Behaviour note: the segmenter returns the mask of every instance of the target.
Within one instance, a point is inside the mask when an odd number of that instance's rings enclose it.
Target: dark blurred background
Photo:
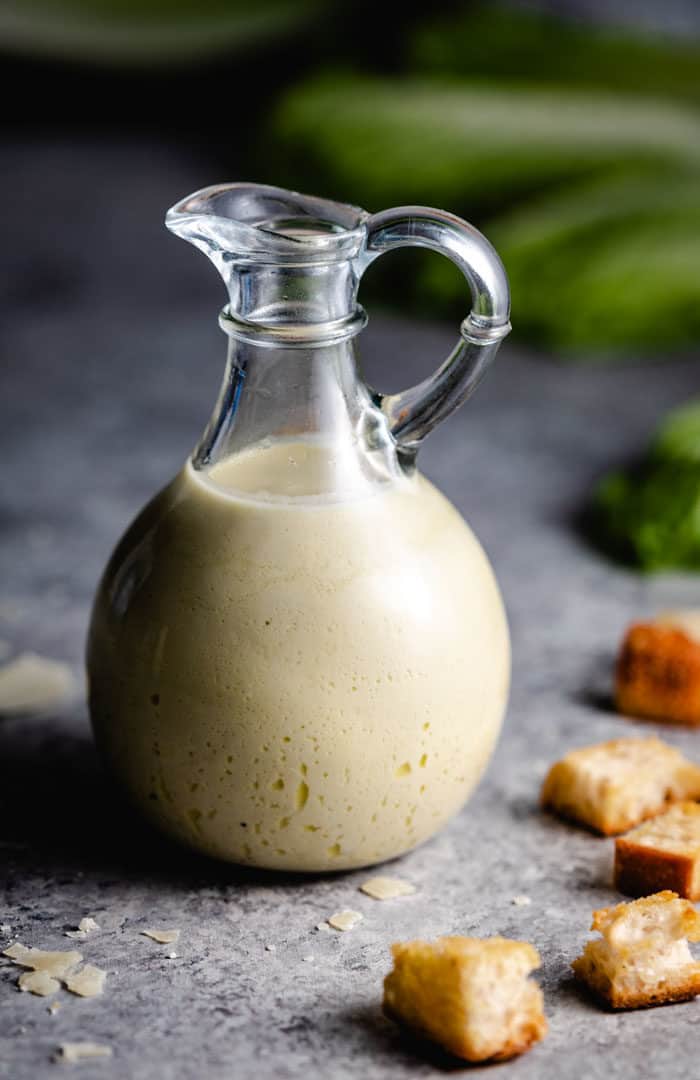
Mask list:
[[[512,287],[514,332],[501,355],[505,382],[529,385],[520,408],[536,424],[533,401],[547,383],[547,375],[515,358],[589,372],[589,398],[607,407],[612,368],[655,404],[634,422],[632,400],[613,403],[626,413],[626,444],[641,454],[665,408],[690,401],[690,411],[671,419],[638,469],[612,457],[597,472],[614,471],[581,519],[584,532],[615,557],[647,570],[700,567],[700,404],[691,405],[698,391],[700,327],[700,7],[695,0],[556,0],[384,5],[350,0],[6,0],[0,12],[3,97],[0,163],[1,453],[21,460],[36,489],[7,470],[3,533],[21,539],[39,513],[69,516],[85,571],[80,586],[86,607],[101,563],[129,517],[175,470],[205,424],[223,367],[224,343],[215,318],[226,297],[220,280],[206,260],[163,228],[165,208],[198,187],[226,180],[262,181],[349,201],[372,210],[420,202],[457,212],[484,230],[505,261]],[[413,249],[378,260],[363,279],[361,298],[372,316],[383,313],[402,322],[373,319],[360,341],[368,375],[381,389],[392,390],[430,371],[468,307],[464,281],[447,259]],[[50,571],[45,556],[50,544],[37,538],[37,560],[12,585],[30,592],[64,572],[64,555]],[[584,411],[570,379],[561,385],[570,429],[582,433]],[[61,460],[73,471],[70,509],[57,477]],[[443,445],[454,453],[454,434],[434,435],[423,463]],[[670,391],[666,399],[652,371],[662,362]],[[433,327],[423,348],[417,319]],[[76,641],[86,614],[76,613]]]
[[[124,314],[131,304],[153,302],[159,292],[178,293],[178,271],[192,256],[161,232],[163,209],[191,189],[228,178],[265,181],[355,202],[373,210],[409,201],[454,209],[484,229],[502,254],[512,281],[515,334],[568,360],[605,360],[693,348],[700,335],[700,9],[694,0],[634,0],[612,5],[600,0],[543,0],[539,3],[404,3],[399,7],[309,0],[6,0],[0,20],[5,90],[2,114],[6,298],[35,304],[104,303]],[[378,263],[368,277],[363,299],[419,315],[462,317],[464,285],[446,260],[412,253]],[[201,288],[215,289],[202,266]]]

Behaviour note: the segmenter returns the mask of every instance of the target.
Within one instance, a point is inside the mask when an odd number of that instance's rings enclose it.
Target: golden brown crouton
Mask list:
[[[497,937],[482,939],[463,937],[443,937],[432,943],[416,941],[392,945],[394,968],[384,981],[384,1010],[388,1015],[442,1046],[456,1056],[472,1062],[510,1058],[527,1050],[547,1032],[541,989],[528,976],[540,963],[539,953],[530,944]]]
[[[630,627],[624,639],[617,662],[615,693],[616,706],[621,713],[636,717],[691,726],[700,726],[700,639],[696,636],[698,619],[696,611],[666,615],[651,623],[639,623]]]
[[[571,964],[575,973],[603,1003],[614,1009],[631,1009],[688,1000],[700,993],[700,964],[693,959],[688,948],[688,940],[700,941],[700,916],[689,901],[679,898],[672,891],[663,891],[654,895],[594,912],[591,929],[601,932],[601,938],[586,943],[583,954]]]
[[[700,798],[700,768],[687,760],[680,752],[655,737],[618,739],[573,751],[552,766],[544,782],[541,795],[542,805],[606,835],[624,832],[648,818],[663,812],[670,802],[691,798]]]
[[[671,807],[668,811],[616,840],[615,859],[615,885],[621,891],[632,896],[642,896],[664,889],[671,889],[683,897],[693,900],[700,899],[700,804],[693,802],[680,802]]]

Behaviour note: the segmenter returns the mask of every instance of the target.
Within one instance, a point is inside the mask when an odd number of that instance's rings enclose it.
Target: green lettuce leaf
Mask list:
[[[669,97],[698,102],[700,98],[700,41],[625,27],[621,28],[567,20],[543,13],[523,11],[507,5],[492,4],[472,7],[460,13],[444,14],[425,22],[414,31],[407,50],[408,63],[414,71],[441,78],[451,74],[471,81],[482,78],[501,83],[525,82],[599,88],[619,92],[637,92],[646,97]]]
[[[599,547],[615,558],[649,572],[675,569],[700,570],[700,401],[694,401],[670,414],[658,430],[647,457],[635,468],[611,473],[597,488],[587,523],[590,534]]]
[[[410,79],[390,80],[348,76],[313,80],[290,92],[276,112],[270,141],[278,148],[276,176],[289,170],[297,183],[376,209],[398,204],[419,203],[448,207],[481,226],[500,252],[511,280],[514,334],[571,353],[594,350],[598,358],[617,352],[650,352],[693,344],[700,340],[700,113],[685,105],[569,89],[501,88]],[[423,260],[403,284],[403,300],[412,310],[462,317],[467,301],[464,285],[448,264],[433,257]],[[385,296],[395,295],[388,266],[377,280]]]

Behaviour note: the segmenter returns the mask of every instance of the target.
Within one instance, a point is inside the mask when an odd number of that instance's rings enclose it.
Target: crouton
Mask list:
[[[637,897],[669,888],[686,899],[700,900],[700,804],[693,802],[681,802],[674,805],[665,813],[642,825],[616,840],[615,857],[615,885],[621,892]]]
[[[561,816],[575,820],[605,835],[621,833],[664,811],[672,801],[700,798],[700,768],[687,760],[680,752],[656,737],[619,739],[572,751],[552,766],[543,784],[541,799],[543,807],[551,809]]]
[[[414,941],[392,945],[394,968],[384,981],[384,1010],[389,1016],[442,1046],[455,1056],[471,1062],[506,1059],[523,1053],[547,1033],[541,989],[527,976],[540,965],[539,955],[532,945],[499,937],[485,938],[442,937],[433,943]]]
[[[692,958],[687,940],[700,941],[700,917],[689,900],[681,899],[672,891],[663,891],[653,895],[594,912],[591,929],[599,932],[601,937],[587,943],[581,956],[573,962],[572,967],[577,977],[606,1005],[614,1009],[632,1009],[688,1000],[700,993],[700,964]]]

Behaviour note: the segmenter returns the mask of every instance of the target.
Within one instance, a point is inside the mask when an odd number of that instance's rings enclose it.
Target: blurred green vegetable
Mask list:
[[[611,474],[602,483],[596,493],[588,524],[597,543],[613,557],[649,572],[667,569],[700,569],[700,400],[672,412],[659,428],[646,459],[637,468]]]
[[[322,178],[335,192],[376,205],[432,195],[433,200],[495,208],[510,200],[574,178],[589,177],[620,166],[669,166],[700,169],[700,115],[690,108],[599,93],[594,95],[571,90],[490,88],[478,85],[433,83],[426,80],[333,75],[308,82],[286,95],[273,120],[273,136],[279,141],[280,159],[293,156],[293,170]]]
[[[673,411],[660,426],[653,443],[652,452],[654,459],[667,462],[700,466],[700,399]]]
[[[471,81],[482,78],[503,85],[511,83],[552,84],[599,89],[700,101],[700,42],[674,37],[570,21],[550,15],[492,3],[487,6],[470,6],[467,11],[440,16],[415,32],[407,50],[408,63],[411,69],[439,78],[455,75]]]
[[[95,63],[142,65],[177,62],[233,52],[273,40],[307,23],[324,8],[320,0],[258,0],[253,6],[246,0],[32,0],[6,0],[0,11],[0,33],[3,49]]]
[[[439,16],[416,28],[400,54],[409,70],[390,79],[356,72],[315,77],[292,89],[280,104],[265,135],[265,146],[275,148],[269,175],[375,209],[412,202],[451,208],[482,228],[502,255],[511,280],[514,334],[570,354],[598,358],[627,351],[651,353],[700,342],[700,44],[569,23],[552,17],[491,6]],[[463,283],[444,261],[426,257],[412,274],[402,300],[413,310],[460,316],[465,304]],[[391,272],[382,266],[377,277],[384,296],[392,297]]]

